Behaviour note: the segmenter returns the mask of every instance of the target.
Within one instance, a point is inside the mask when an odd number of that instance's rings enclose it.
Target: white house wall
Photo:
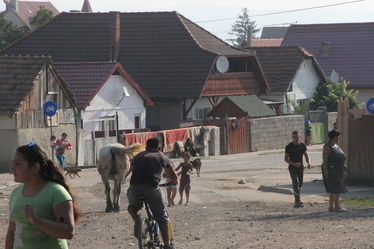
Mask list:
[[[119,121],[119,125],[118,129],[122,130],[125,129],[135,129],[135,116],[140,114],[140,128],[145,128],[146,111],[143,100],[134,89],[131,85],[126,82],[120,75],[112,75],[100,90],[90,103],[86,110],[81,112],[81,117],[83,121],[83,128],[86,134],[86,138],[90,137],[90,132],[94,130],[93,123],[88,120],[98,119],[104,116],[112,116],[118,113]],[[123,96],[124,91],[122,87],[126,87],[130,97]],[[98,129],[98,124],[95,128],[96,132]]]
[[[321,79],[319,75],[314,67],[311,59],[307,59],[302,62],[299,68],[292,83],[292,87],[290,92],[287,92],[287,96],[289,101],[297,101],[305,99],[309,99],[313,97],[316,89],[318,85],[321,81]],[[284,113],[287,113],[287,108],[288,107],[284,106]],[[292,111],[292,107],[288,108]]]
[[[207,97],[203,97],[198,99],[193,107],[190,112],[189,112],[187,116],[187,120],[197,120],[196,114],[196,110],[199,109],[205,108],[209,108],[210,111],[212,108],[212,106],[210,102]],[[187,108],[192,102],[192,100],[187,100]],[[220,100],[222,100],[221,98]]]
[[[366,108],[366,104],[369,99],[374,98],[374,89],[358,89],[357,100],[359,102],[363,103],[363,104],[362,108]]]

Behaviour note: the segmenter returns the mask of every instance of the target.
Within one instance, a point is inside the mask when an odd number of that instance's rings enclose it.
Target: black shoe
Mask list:
[[[169,245],[164,245],[164,249],[175,249],[173,244]]]
[[[299,201],[298,201],[294,203],[294,208],[297,208],[304,207],[303,204],[303,202]]]

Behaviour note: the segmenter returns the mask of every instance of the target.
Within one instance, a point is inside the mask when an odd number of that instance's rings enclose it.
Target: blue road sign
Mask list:
[[[44,112],[46,115],[51,117],[55,115],[57,110],[57,104],[52,101],[48,101],[43,105],[44,109]]]
[[[367,105],[367,110],[372,114],[374,114],[374,98],[372,98],[368,100]]]

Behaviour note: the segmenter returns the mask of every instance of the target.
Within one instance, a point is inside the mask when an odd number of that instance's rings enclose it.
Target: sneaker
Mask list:
[[[294,203],[294,208],[298,208],[303,207],[303,203],[300,201]]]
[[[167,249],[175,249],[173,244],[169,245],[164,245],[164,247],[162,248]]]
[[[345,212],[348,210],[344,208],[339,208],[335,211],[338,212]]]

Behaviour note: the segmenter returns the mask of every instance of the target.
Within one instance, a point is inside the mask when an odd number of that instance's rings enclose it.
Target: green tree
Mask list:
[[[243,8],[241,13],[239,14],[237,19],[233,25],[232,26],[231,32],[228,34],[235,37],[233,39],[229,39],[227,40],[235,46],[241,47],[243,48],[247,46],[248,42],[248,33],[250,29],[251,31],[251,37],[255,39],[255,34],[261,30],[256,28],[256,22],[252,20],[249,16],[249,11],[247,8]]]
[[[54,16],[53,12],[49,10],[42,6],[41,5],[40,9],[32,19],[30,23],[32,26],[39,27],[44,25],[50,21],[54,18]]]
[[[12,43],[18,39],[22,38],[30,32],[29,28],[25,26],[20,28],[16,26],[11,22],[7,20],[4,17],[4,13],[0,14],[0,51],[2,50]]]
[[[348,89],[349,81],[342,81],[337,83],[333,83],[329,78],[326,81],[319,84],[317,88],[314,96],[311,101],[310,106],[312,110],[316,109],[321,106],[326,106],[328,111],[333,112],[337,111],[338,100],[345,98],[347,98],[349,102],[349,107],[352,109],[356,109],[361,107],[362,103],[359,103],[356,98],[357,96],[357,91],[351,90],[353,89]]]

